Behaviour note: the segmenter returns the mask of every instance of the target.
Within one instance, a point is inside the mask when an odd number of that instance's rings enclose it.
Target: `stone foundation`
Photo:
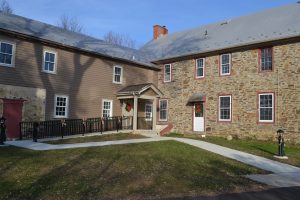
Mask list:
[[[23,114],[22,119],[23,121],[27,121],[44,120],[45,118],[45,107],[46,95],[46,91],[45,89],[33,88],[14,86],[0,84],[0,98],[16,99],[20,99],[21,98],[25,100],[23,108]],[[3,103],[1,99],[0,101],[0,116],[2,116],[3,112]]]

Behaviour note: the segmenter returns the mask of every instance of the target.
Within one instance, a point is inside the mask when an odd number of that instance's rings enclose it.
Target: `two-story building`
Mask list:
[[[58,118],[78,118],[104,116],[104,117],[121,115],[134,117],[133,130],[139,129],[140,120],[151,122],[153,128],[162,133],[173,131],[184,133],[193,133],[223,135],[235,135],[239,137],[253,137],[263,139],[273,138],[277,128],[284,128],[290,140],[300,141],[300,3],[294,3],[257,13],[180,32],[169,34],[166,27],[155,25],[153,31],[154,39],[138,50],[112,45],[91,37],[63,30],[57,27],[14,15],[0,15],[0,97],[3,101],[0,105],[0,113],[12,119],[14,127],[20,120],[38,120]]]

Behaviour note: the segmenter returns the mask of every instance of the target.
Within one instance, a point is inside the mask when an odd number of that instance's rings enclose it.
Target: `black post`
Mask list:
[[[22,122],[20,122],[19,125],[19,138],[21,141],[23,136],[22,131]]]
[[[277,131],[278,147],[278,156],[285,156],[284,145],[284,138],[283,134],[284,136],[284,131],[282,129],[278,129]]]
[[[119,130],[119,117],[117,117],[116,120],[116,127],[118,133]]]
[[[66,123],[64,119],[62,119],[61,122],[61,137],[63,138],[65,133],[65,129]]]
[[[6,119],[3,117],[1,117],[0,120],[0,145],[3,145],[4,143],[5,140],[6,142],[6,136],[5,132],[6,128],[5,121]]]
[[[33,125],[33,142],[37,142],[37,138],[38,132],[39,123],[38,122],[34,122]]]
[[[101,118],[100,117],[101,130],[101,135],[103,132],[103,120],[105,119]]]
[[[84,136],[86,129],[86,120],[84,118],[82,122],[83,127],[83,131],[82,135]]]

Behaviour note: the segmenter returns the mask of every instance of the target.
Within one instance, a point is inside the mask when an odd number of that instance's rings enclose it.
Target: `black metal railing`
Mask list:
[[[140,117],[138,117],[137,120],[137,129],[147,130],[151,130],[153,126],[152,118]]]
[[[25,122],[20,122],[20,139],[31,139],[29,138],[38,139],[56,137],[61,137],[80,134],[100,132],[101,133],[107,131],[111,131],[128,130],[132,129],[132,125],[133,121],[132,117],[111,117],[107,118],[89,118],[85,120],[81,119],[74,119],[58,120]]]

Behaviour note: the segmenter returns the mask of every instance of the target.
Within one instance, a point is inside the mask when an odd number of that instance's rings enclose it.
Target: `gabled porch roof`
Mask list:
[[[159,97],[163,96],[163,94],[156,86],[151,83],[145,83],[147,84],[130,85],[124,88],[119,91],[118,91],[117,95],[118,97],[123,96],[139,96],[141,95],[149,89],[153,90],[156,95],[155,96]]]

